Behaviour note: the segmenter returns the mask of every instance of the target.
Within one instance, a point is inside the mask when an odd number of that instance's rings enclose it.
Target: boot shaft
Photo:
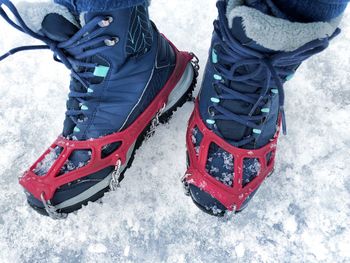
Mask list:
[[[219,17],[214,24],[214,31],[203,83],[199,98],[200,113],[208,128],[212,129],[220,136],[226,139],[235,146],[251,149],[258,148],[266,145],[275,134],[279,116],[283,111],[284,99],[283,84],[291,78],[302,62],[311,56],[327,48],[329,36],[337,34],[336,27],[338,20],[327,23],[293,23],[278,17],[272,16],[267,8],[256,9],[242,4],[241,1],[231,0],[226,4],[222,1],[218,1]],[[251,137],[250,144],[244,139]],[[217,119],[216,112],[221,116]]]

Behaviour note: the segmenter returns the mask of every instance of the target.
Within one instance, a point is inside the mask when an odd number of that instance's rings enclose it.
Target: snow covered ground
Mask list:
[[[105,196],[101,203],[91,204],[63,221],[55,221],[37,214],[26,205],[25,196],[17,181],[18,176],[44,151],[60,132],[65,110],[65,101],[68,88],[68,72],[62,65],[53,62],[49,51],[21,53],[0,63],[0,262],[231,262],[350,262],[350,88],[350,9],[346,14],[342,24],[343,34],[335,40],[327,51],[313,58],[302,66],[297,75],[286,87],[289,136],[281,138],[275,174],[267,180],[246,211],[227,220],[210,217],[196,208],[190,199],[183,194],[179,179],[185,170],[185,135],[186,123],[193,106],[190,102],[176,113],[171,122],[158,128],[156,135],[139,150],[132,168],[128,170],[121,189]],[[186,0],[153,0],[151,15],[160,28],[179,48],[194,51],[201,60],[201,66],[205,64],[212,26],[216,11],[213,0],[190,1]],[[13,30],[0,20],[0,54],[12,47],[36,42]]]

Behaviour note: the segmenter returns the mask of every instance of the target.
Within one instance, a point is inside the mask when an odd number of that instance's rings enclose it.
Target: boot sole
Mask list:
[[[163,113],[159,118],[159,123],[164,124],[169,122],[174,113],[187,102],[192,100],[192,94],[197,83],[198,71],[189,63],[179,82],[169,96],[168,103]],[[58,213],[68,214],[79,210],[90,202],[95,202],[103,197],[106,192],[110,192],[109,183],[111,179],[111,173],[103,180],[84,192],[55,206]],[[154,135],[154,130],[151,131],[152,125],[152,120],[139,136],[136,141],[133,147],[130,146],[127,163],[122,167],[122,171],[119,178],[120,183],[124,178],[125,173],[131,166],[135,158],[136,151],[141,147],[144,141]],[[49,216],[45,209],[34,205],[28,202],[29,205],[36,211],[42,215]]]

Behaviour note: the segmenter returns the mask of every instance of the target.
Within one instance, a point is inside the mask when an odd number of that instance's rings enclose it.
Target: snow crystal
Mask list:
[[[216,215],[221,214],[223,211],[216,206],[214,206],[208,209],[212,209],[211,210],[215,216]]]
[[[84,162],[81,161],[77,163],[70,159],[67,159],[65,163],[61,169],[61,174],[65,174],[67,173],[83,167],[87,165],[91,160],[90,158],[88,161]],[[87,156],[91,157],[92,153],[92,151],[90,150],[84,150],[86,151],[83,151]]]
[[[233,182],[234,174],[232,173],[224,173],[226,172],[222,173],[222,177],[223,183],[229,186],[232,186]]]
[[[65,163],[66,168],[68,171],[72,171],[76,169],[76,167],[74,163],[72,161],[68,160],[67,159],[66,165]]]
[[[253,163],[252,163],[248,165],[247,166],[245,161],[244,163],[244,170],[252,174],[259,174],[261,169],[261,165],[258,159],[254,159]]]
[[[198,129],[199,128],[193,128],[192,131],[191,140],[194,147],[197,158],[199,155],[201,139],[200,133]],[[197,140],[197,136],[199,137]]]
[[[197,156],[199,156],[200,146],[197,146],[193,149],[195,149],[195,152]]]
[[[211,166],[209,172],[210,174],[217,173],[221,170],[217,167],[213,166]]]
[[[105,245],[99,243],[97,244],[93,244],[89,245],[88,250],[89,252],[94,253],[98,253],[98,254],[102,253],[106,253],[107,251],[107,249]]]
[[[202,181],[199,185],[200,190],[201,189],[204,189],[207,185],[208,184],[204,181]]]
[[[208,160],[206,166],[206,171],[217,180],[228,186],[232,186],[233,185],[234,173],[234,160],[233,155],[223,150],[215,144],[212,144],[209,150]]]
[[[235,248],[236,254],[238,258],[240,258],[244,256],[245,250],[244,245],[242,243],[238,244]]]
[[[234,164],[233,163],[233,155],[227,152],[224,152],[222,155],[223,160],[224,158],[224,167],[227,169],[232,169]]]
[[[195,135],[192,135],[191,138],[193,144],[196,144],[197,142]]]
[[[130,248],[130,246],[126,246],[124,250],[124,256],[127,257],[129,256]]]

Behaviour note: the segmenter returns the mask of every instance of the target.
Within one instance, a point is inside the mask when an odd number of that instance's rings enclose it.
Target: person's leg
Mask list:
[[[322,0],[245,0],[245,4],[252,7],[260,10],[265,13],[269,13],[275,16],[282,18],[287,19],[294,22],[317,22],[322,21],[326,22],[336,18],[342,14],[346,8],[349,0],[336,0],[332,1]]]
[[[329,21],[337,17],[343,13],[347,6],[349,0],[272,0],[273,3],[283,12],[287,15],[289,19],[293,21],[304,22]]]
[[[78,13],[85,12],[94,12],[107,11],[135,6],[146,3],[149,0],[55,0],[55,3],[60,4],[65,6],[72,12]]]
[[[123,178],[126,170],[132,163],[136,149],[141,146],[143,140],[153,134],[155,127],[161,122],[166,122],[177,108],[183,105],[191,96],[195,79],[197,74],[191,62],[194,55],[186,52],[181,52],[161,34],[149,19],[147,2],[139,1],[59,1],[65,5],[50,3],[25,3],[18,6],[18,10],[8,1],[4,2],[18,20],[18,24],[11,21],[0,4],[0,15],[17,29],[45,42],[59,60],[71,70],[71,82],[62,134],[54,144],[27,172],[19,181],[26,190],[28,203],[39,212],[54,217],[60,217],[67,213],[80,209],[82,205],[100,198],[110,189],[114,190]],[[22,49],[15,49],[0,58],[1,59],[16,52]],[[67,3],[74,4],[70,13],[66,7]]]
[[[293,22],[289,17],[293,12],[289,14],[276,7],[273,0],[230,0],[217,2],[219,17],[214,23],[214,31],[207,65],[200,93],[193,113],[190,119],[187,135],[188,169],[183,181],[186,189],[196,205],[204,211],[216,215],[223,215],[227,210],[240,211],[245,208],[265,178],[273,172],[279,128],[280,125],[286,133],[286,120],[284,112],[284,84],[291,79],[303,61],[327,48],[329,41],[339,34],[338,26],[340,19],[338,9],[330,14],[324,12],[315,20],[326,20],[333,18],[328,22],[307,22],[303,21]],[[299,0],[299,4],[305,0]]]

